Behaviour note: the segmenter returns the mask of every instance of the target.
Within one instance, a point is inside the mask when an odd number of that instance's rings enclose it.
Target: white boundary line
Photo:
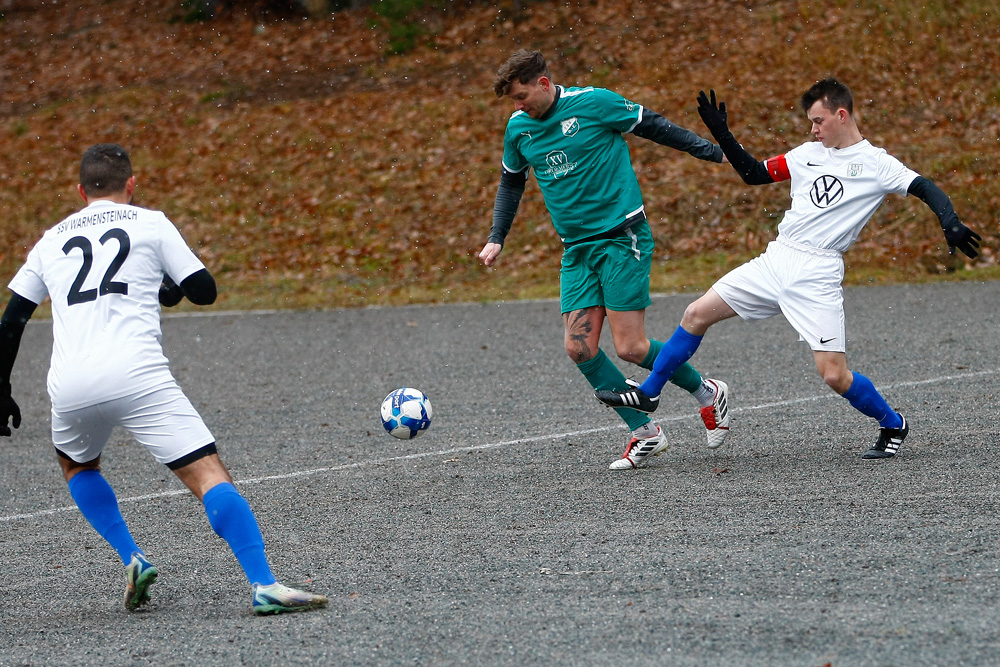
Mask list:
[[[546,440],[565,438],[621,429],[622,425],[609,426],[522,438],[492,443],[398,456],[369,461],[317,468],[289,473],[259,477],[236,481],[237,485],[258,484],[271,481],[277,481],[387,464],[395,462],[486,450]],[[942,376],[924,380],[894,383],[879,388],[883,390],[963,380],[1000,373],[1000,368],[954,375]],[[823,394],[732,409],[734,413],[746,412],[830,399],[838,396],[831,391]],[[79,509],[75,505],[60,507],[23,514],[0,516],[0,524],[49,516]],[[187,488],[119,499],[119,503],[128,503],[188,494]],[[690,418],[688,414],[656,419],[660,422],[678,421]]]

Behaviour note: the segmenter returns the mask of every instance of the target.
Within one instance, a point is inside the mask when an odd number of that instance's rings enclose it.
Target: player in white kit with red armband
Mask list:
[[[879,422],[878,440],[862,455],[866,460],[893,457],[910,430],[905,418],[892,408],[865,375],[848,369],[846,359],[846,327],[843,300],[844,263],[842,257],[888,194],[913,195],[925,202],[938,217],[952,254],[956,248],[974,259],[981,238],[960,221],[949,198],[935,184],[905,166],[897,159],[863,138],[853,116],[853,100],[848,87],[834,79],[823,79],[804,93],[801,103],[816,139],[763,162],[753,158],[736,140],[729,129],[725,103],[716,103],[715,92],[699,94],[699,113],[734,168],[747,184],[760,185],[790,180],[792,202],[778,227],[778,235],[762,255],[724,275],[707,293],[688,306],[676,331],[657,356],[650,376],[638,387],[626,392],[596,391],[599,400],[614,407],[627,406],[651,413],[657,406],[659,393],[674,369],[693,355],[710,325],[737,315],[746,320],[759,320],[782,314],[812,350],[817,369],[827,384],[859,411]]]

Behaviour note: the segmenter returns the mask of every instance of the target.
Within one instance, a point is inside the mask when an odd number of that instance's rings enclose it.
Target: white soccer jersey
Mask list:
[[[165,273],[178,283],[204,267],[163,212],[98,200],[48,230],[30,252],[27,260],[9,284],[10,290],[38,304],[51,297],[54,341],[47,386],[55,410],[72,410],[115,399],[173,381],[161,345],[160,310],[157,293]]]
[[[810,247],[844,252],[852,245],[865,225],[889,193],[906,195],[909,186],[919,175],[882,149],[863,140],[852,146],[841,149],[825,148],[819,140],[805,143],[784,154],[764,162],[774,181],[791,180],[791,204],[778,227],[779,237]]]

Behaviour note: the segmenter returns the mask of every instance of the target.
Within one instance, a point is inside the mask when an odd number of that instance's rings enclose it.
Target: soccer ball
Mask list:
[[[400,439],[412,439],[427,429],[430,425],[432,417],[432,406],[427,396],[417,389],[409,388],[400,388],[387,395],[381,404],[380,411],[382,425],[389,434]]]

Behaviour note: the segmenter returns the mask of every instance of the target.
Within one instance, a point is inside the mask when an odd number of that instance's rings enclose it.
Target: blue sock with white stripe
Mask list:
[[[671,338],[665,343],[654,361],[652,371],[639,388],[648,396],[653,397],[659,396],[664,386],[682,365],[690,359],[699,346],[703,337],[690,334],[679,325]]]
[[[264,541],[255,517],[248,503],[231,483],[224,482],[215,486],[204,494],[203,501],[210,525],[219,536],[226,540],[243,569],[250,584],[272,585],[276,580],[272,573],[264,552]]]
[[[92,526],[117,552],[125,565],[129,564],[133,552],[142,552],[136,544],[122,516],[115,493],[98,469],[85,469],[74,475],[68,482],[69,491],[80,511]]]
[[[867,377],[857,372],[853,372],[853,381],[848,390],[842,395],[853,407],[867,416],[876,419],[882,428],[902,428],[902,420],[896,411],[892,409]]]

